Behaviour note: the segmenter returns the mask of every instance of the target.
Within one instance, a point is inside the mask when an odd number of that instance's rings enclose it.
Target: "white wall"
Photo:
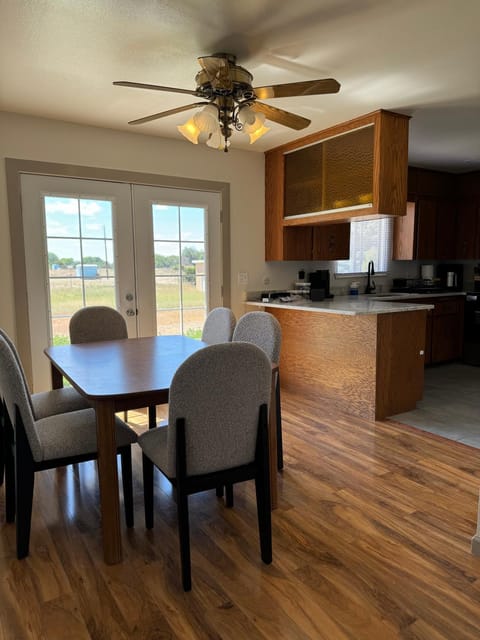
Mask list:
[[[253,151],[240,151],[232,149],[228,154],[210,149],[203,145],[195,146],[186,141],[148,136],[136,133],[123,132],[7,113],[0,111],[0,157],[61,163],[225,182],[230,184],[231,264],[231,284],[232,308],[237,316],[244,314],[243,293],[245,289],[262,289],[265,271],[264,252],[264,154]],[[4,160],[0,167],[0,325],[15,338],[15,315],[5,171]],[[248,287],[238,285],[238,272],[247,272],[249,279]]]

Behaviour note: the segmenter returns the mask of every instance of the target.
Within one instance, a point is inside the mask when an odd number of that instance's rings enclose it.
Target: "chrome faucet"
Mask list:
[[[367,284],[365,289],[365,293],[368,294],[374,293],[376,289],[376,286],[374,281],[372,277],[375,273],[374,267],[374,263],[373,261],[369,261],[368,265],[367,280]]]

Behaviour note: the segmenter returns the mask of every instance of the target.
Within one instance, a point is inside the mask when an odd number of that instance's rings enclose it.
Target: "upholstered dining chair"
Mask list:
[[[32,410],[31,399],[19,361],[4,337],[0,335],[0,395],[4,422],[6,521],[16,523],[17,557],[21,559],[28,556],[35,472],[95,459],[97,455],[95,412],[92,408],[77,410],[36,419]],[[116,417],[115,430],[117,450],[121,457],[125,512],[127,526],[133,526],[133,501],[131,451],[131,444],[136,441],[136,433]]]
[[[281,329],[280,324],[276,318],[269,313],[261,311],[255,311],[244,314],[238,321],[233,334],[232,342],[248,342],[256,345],[262,349],[267,355],[271,362],[272,368],[272,389],[275,393],[276,426],[277,444],[277,466],[280,471],[283,467],[283,445],[281,411],[280,384],[280,375],[279,366],[281,343]]]
[[[120,312],[111,307],[99,305],[94,305],[81,308],[74,313],[69,322],[69,332],[71,344],[79,344],[89,342],[96,342],[128,338],[128,331],[126,321]],[[124,411],[124,420],[127,421],[128,417],[128,411]],[[155,411],[153,408],[148,411]]]
[[[64,388],[30,394],[29,392],[28,397],[33,415],[36,420],[56,414],[88,408],[90,408],[90,404],[72,387],[66,387]],[[28,385],[17,349],[10,337],[5,331],[0,328],[0,337],[2,337],[10,348],[16,360],[23,378],[24,385],[28,390]],[[3,433],[4,418],[0,408],[0,486],[3,482],[5,453],[3,439]]]
[[[126,322],[122,314],[112,307],[96,305],[84,307],[76,311],[71,318],[69,325],[70,343],[75,344],[128,338],[128,332]]]
[[[264,352],[254,345],[226,343],[209,346],[194,353],[177,370],[170,387],[168,426],[160,427],[142,433],[137,440],[143,452],[143,463],[145,518],[147,528],[153,528],[153,471],[156,466],[176,489],[182,580],[184,590],[189,591],[191,587],[188,496],[195,493],[251,479],[255,479],[258,524],[260,536],[261,559],[268,564],[272,559],[269,463],[268,440],[268,405],[271,393],[271,364]]]
[[[224,307],[218,307],[211,310],[207,316],[204,324],[201,339],[209,345],[228,342],[232,340],[233,333],[236,323],[236,319],[231,309]]]

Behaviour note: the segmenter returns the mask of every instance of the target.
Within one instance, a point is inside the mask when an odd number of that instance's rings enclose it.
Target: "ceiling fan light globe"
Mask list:
[[[247,126],[253,125],[256,119],[256,114],[250,107],[246,106],[240,109],[238,115],[238,120],[241,125],[245,128]]]
[[[219,129],[217,132],[212,133],[206,143],[206,145],[210,147],[218,150],[223,148],[223,138]]]
[[[255,117],[253,122],[248,124],[243,125],[244,131],[248,134],[252,134],[264,126],[265,120],[265,115],[259,112],[257,113],[254,112]]]
[[[185,124],[177,126],[178,131],[188,140],[194,144],[198,144],[198,138],[201,132],[195,123],[192,116]]]
[[[252,144],[261,137],[267,133],[270,129],[270,127],[266,127],[263,123],[261,126],[254,131],[250,133],[249,134],[250,140],[250,144]]]
[[[212,134],[216,132],[219,128],[218,117],[218,112],[217,108],[213,105],[208,105],[199,112],[193,116],[193,121],[200,131]]]

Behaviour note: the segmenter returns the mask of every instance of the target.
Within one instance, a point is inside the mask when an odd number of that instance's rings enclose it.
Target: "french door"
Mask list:
[[[74,179],[25,174],[21,176],[22,212],[25,240],[25,258],[34,391],[48,389],[50,384],[49,366],[42,349],[47,345],[68,342],[68,322],[74,312],[81,307],[101,304],[117,308],[125,317],[130,337],[163,334],[183,334],[199,337],[208,309],[222,304],[221,198],[219,193],[164,188],[96,180]]]

